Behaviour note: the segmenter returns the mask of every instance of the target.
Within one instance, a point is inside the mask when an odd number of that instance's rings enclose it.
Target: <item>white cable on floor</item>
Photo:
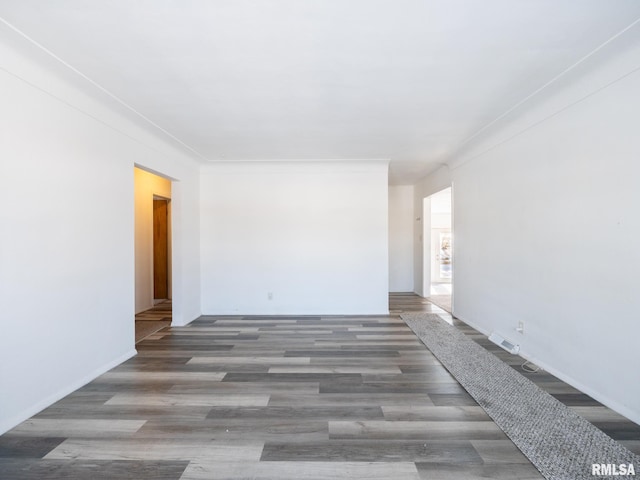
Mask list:
[[[522,370],[529,373],[536,373],[542,369],[538,366],[529,361],[525,361],[521,366]]]

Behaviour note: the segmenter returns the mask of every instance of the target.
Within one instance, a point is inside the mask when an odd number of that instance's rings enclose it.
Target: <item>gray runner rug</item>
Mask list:
[[[592,475],[592,464],[632,465],[637,470],[640,466],[640,458],[550,395],[435,314],[423,313],[405,313],[400,316],[430,350],[542,474],[546,479],[563,480],[578,480],[604,477]]]

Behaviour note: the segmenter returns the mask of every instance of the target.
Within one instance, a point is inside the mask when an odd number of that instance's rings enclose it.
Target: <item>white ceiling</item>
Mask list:
[[[391,184],[411,183],[449,160],[469,137],[640,17],[639,0],[149,0],[0,0],[0,17],[199,153],[201,161],[292,159],[391,159]]]

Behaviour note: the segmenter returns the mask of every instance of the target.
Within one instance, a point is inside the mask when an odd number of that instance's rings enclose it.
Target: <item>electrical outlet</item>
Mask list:
[[[524,331],[524,321],[519,321],[518,326],[516,329],[516,331],[523,335]]]
[[[268,300],[273,300],[273,292],[268,292]]]

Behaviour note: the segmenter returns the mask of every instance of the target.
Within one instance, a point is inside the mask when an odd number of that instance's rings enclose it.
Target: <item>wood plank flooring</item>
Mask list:
[[[185,327],[163,329],[137,344],[139,355],[112,370],[0,437],[0,478],[21,479],[279,479],[540,479],[540,474],[396,315],[384,316],[310,317],[202,317]],[[640,428],[547,374],[526,374],[606,431],[633,446],[640,444]],[[391,310],[445,312],[418,296],[391,295]],[[456,324],[489,350],[494,345],[460,322]],[[518,368],[515,358],[496,349],[497,354]]]

